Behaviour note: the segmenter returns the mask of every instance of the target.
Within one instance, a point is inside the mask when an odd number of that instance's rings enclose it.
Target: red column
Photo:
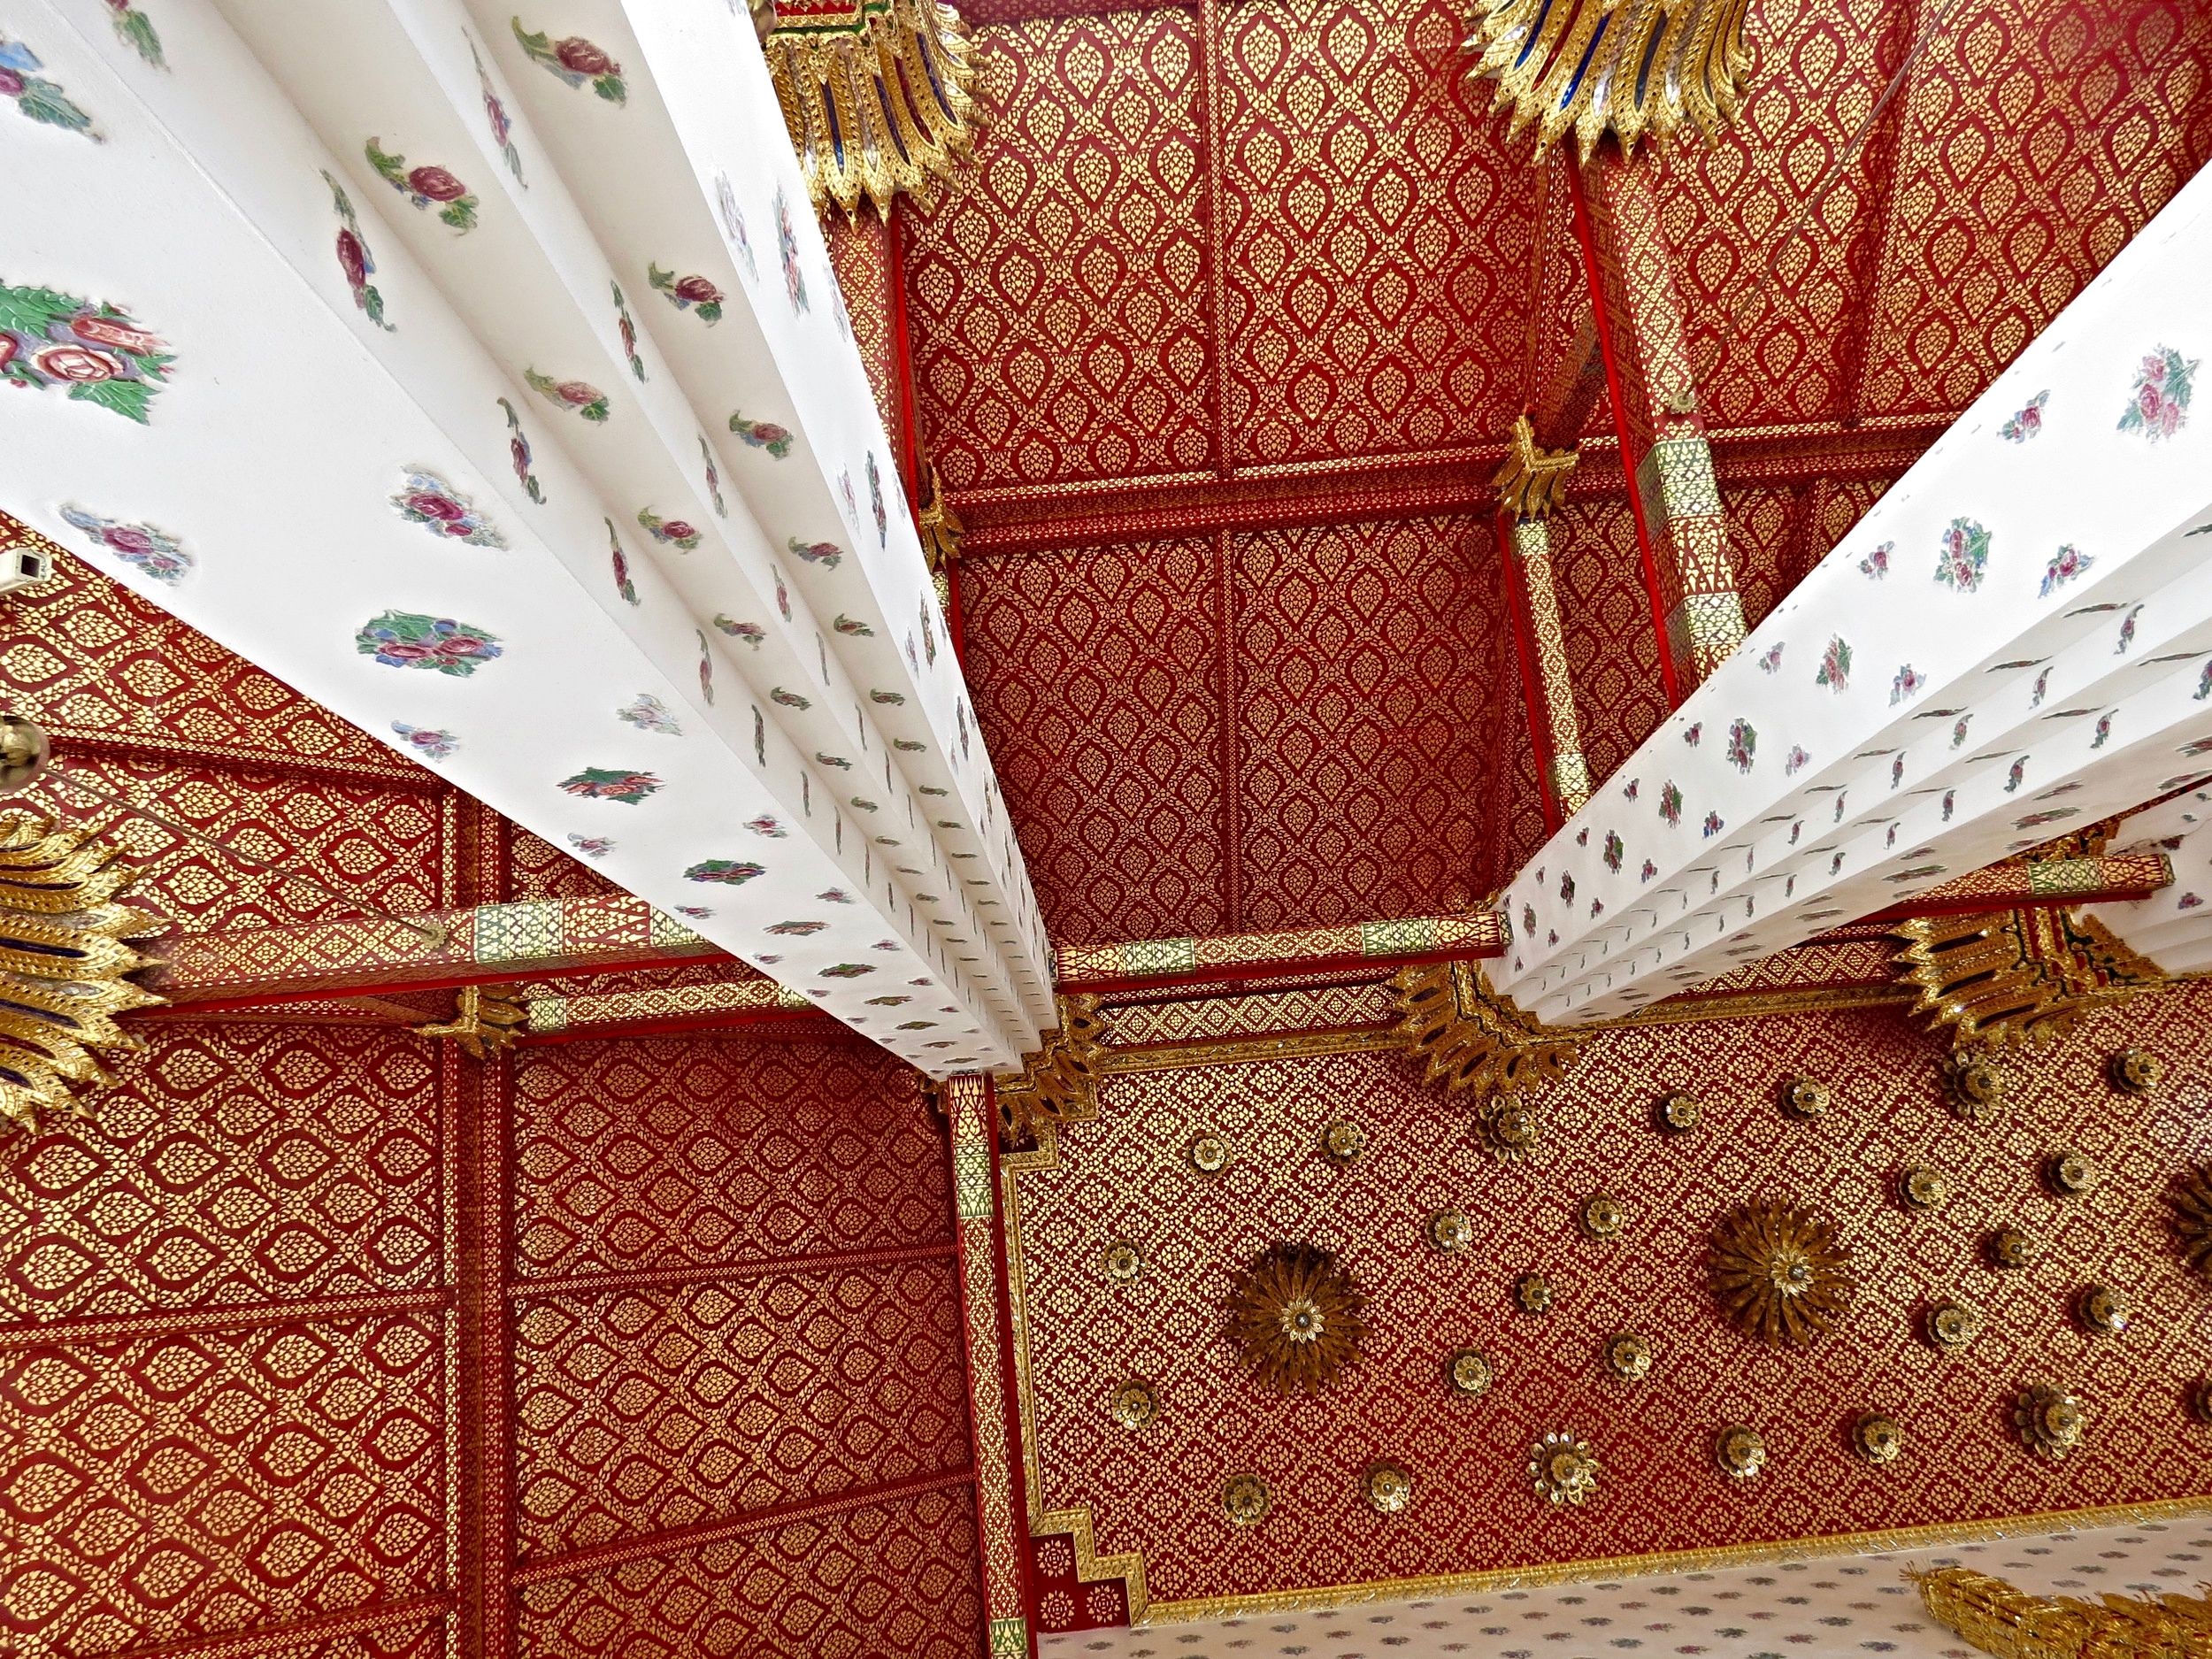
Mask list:
[[[1625,159],[1609,139],[1584,173],[1571,173],[1578,231],[1587,261],[1624,467],[1659,626],[1671,702],[1708,676],[1740,643],[1745,628],[1707,434],[1687,347],[1685,305],[1660,217],[1654,157],[1647,153]]]

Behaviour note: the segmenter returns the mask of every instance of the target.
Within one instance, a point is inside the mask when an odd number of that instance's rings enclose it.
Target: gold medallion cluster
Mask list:
[[[1782,1351],[1804,1351],[1829,1338],[1852,1314],[1861,1289],[1851,1247],[1814,1205],[1787,1197],[1748,1197],[1717,1223],[1704,1256],[1715,1310],[1747,1340]],[[1336,1250],[1313,1240],[1278,1240],[1232,1276],[1225,1302],[1225,1333],[1238,1364],[1257,1386],[1288,1399],[1310,1399],[1336,1388],[1362,1361],[1371,1333],[1370,1296]],[[1533,1495],[1551,1505],[1578,1509],[1598,1500],[1605,1481],[1604,1460],[1588,1438],[1569,1426],[1547,1429],[1529,1449],[1525,1472]],[[2070,1386],[2032,1380],[2007,1400],[2010,1426],[2024,1451],[2047,1462],[2066,1459],[2085,1441],[2091,1412]],[[2173,1232],[2183,1260],[2198,1275],[2212,1279],[2212,1168],[2188,1171],[2170,1195]],[[1754,1482],[1770,1469],[1770,1448],[1755,1425],[1732,1422],[1713,1432],[1709,1466],[1732,1481]],[[1399,1516],[1417,1505],[1421,1480],[1403,1462],[1380,1456],[1358,1474],[1357,1497],[1379,1517]],[[1923,1307],[1916,1317],[1918,1335],[1939,1354],[1963,1350],[1982,1334],[1984,1315],[1969,1302],[1945,1297]],[[1862,1464],[1877,1470],[1900,1462],[1909,1442],[1906,1428],[1886,1412],[1863,1409],[1848,1423],[1843,1440]],[[2134,1309],[2123,1287],[2094,1282],[2072,1292],[2069,1310],[2078,1328],[2094,1338],[2118,1338],[2130,1328]],[[1633,1198],[1601,1191],[1577,1201],[1572,1216],[1585,1240],[1607,1246],[1635,1232]],[[1492,1396],[1502,1376],[1490,1353],[1467,1346],[1441,1357],[1438,1379],[1450,1395],[1471,1402]],[[2104,1173],[2095,1160],[2074,1148],[2055,1148],[2037,1167],[2043,1189],[2058,1201],[2079,1201],[2098,1187]],[[1597,1366],[1618,1386],[1643,1384],[1662,1357],[1643,1333],[1619,1330],[1600,1346]],[[1907,1216],[1931,1216],[1952,1201],[1953,1185],[1939,1169],[1916,1164],[1894,1176],[1891,1194]],[[1463,1258],[1476,1251],[1479,1229],[1465,1210],[1448,1204],[1428,1214],[1421,1230],[1432,1258]],[[2045,1240],[2010,1224],[1982,1235],[1980,1257],[1992,1271],[2018,1273],[2045,1258]],[[1236,1526],[1259,1525],[1276,1506],[1264,1477],[1240,1470],[1220,1488],[1222,1515]],[[1775,1102],[1787,1119],[1814,1126],[1840,1110],[1837,1091],[1813,1078],[1785,1080]],[[1131,1432],[1148,1428],[1164,1409],[1158,1388],[1141,1377],[1113,1385],[1107,1413]],[[1330,1168],[1348,1170],[1371,1155],[1369,1136],[1358,1125],[1339,1118],[1322,1129],[1313,1151]],[[1206,1129],[1183,1146],[1182,1161],[1199,1179],[1220,1179],[1238,1156],[1227,1137]],[[1530,1270],[1510,1280],[1509,1302],[1526,1319],[1544,1320],[1563,1293],[1547,1272]],[[1704,1120],[1701,1102],[1678,1091],[1658,1098],[1652,1123],[1665,1136],[1694,1135]],[[2155,1056],[2131,1049],[2113,1057],[2108,1072],[2116,1090],[2140,1094],[2156,1087],[2162,1071]],[[1988,1077],[1948,1065],[1946,1088],[1985,1110],[2003,1096],[2003,1077],[1985,1060]],[[1099,1258],[1103,1277],[1117,1286],[1134,1285],[1144,1276],[1144,1254],[1134,1242],[1114,1240]],[[2191,1393],[2191,1413],[2212,1424],[2212,1380]],[[1479,1131],[1497,1152],[1494,1106]],[[1521,1110],[1510,1091],[1499,1097],[1503,1110]],[[1494,1048],[1487,1059],[1502,1072],[1506,1060]]]

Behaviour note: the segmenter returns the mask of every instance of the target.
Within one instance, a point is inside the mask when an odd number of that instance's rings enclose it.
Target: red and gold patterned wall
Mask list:
[[[2009,1085],[2003,1110],[1979,1125],[1955,1117],[1938,1079],[1939,1045],[1889,1008],[1608,1030],[1593,1038],[1567,1080],[1527,1096],[1544,1129],[1532,1161],[1504,1164],[1483,1149],[1465,1102],[1425,1088],[1398,1056],[1347,1053],[1114,1076],[1102,1086],[1098,1120],[1060,1131],[1056,1153],[1018,1178],[1038,1510],[1089,1509],[1096,1556],[1136,1551],[1155,1617],[1220,1617],[1286,1596],[1339,1606],[1346,1587],[1538,1567],[2193,1497],[2212,1489],[2212,1431],[2189,1415],[2187,1394],[2212,1371],[2201,1338],[2212,1293],[2182,1263],[2167,1199],[2181,1171],[2212,1159],[2212,991],[2197,985],[2093,1017],[2062,1046],[2001,1061]],[[1707,1280],[1708,1240],[1723,1214],[1764,1196],[1794,1200],[1834,1222],[1851,1249],[1859,1294],[1839,1331],[1806,1353],[1761,1348],[1723,1322]],[[1367,1294],[1371,1335],[1348,1379],[1317,1398],[1270,1395],[1242,1370],[1225,1337],[1230,1278],[1277,1240],[1309,1240],[1334,1250]],[[2019,1390],[2040,1380],[2076,1388],[2090,1414],[2086,1442],[2062,1463],[2031,1455],[2012,1423]],[[1563,1429],[1587,1438],[1604,1466],[1601,1490],[1586,1508],[1556,1508],[1535,1494],[1526,1465],[1538,1436]],[[2165,1056],[2169,1080],[2149,1099],[2117,1094],[2103,1073],[2109,1053],[2139,1042]],[[1360,1472],[1386,1457],[1413,1473],[1417,1496],[1406,1513],[1379,1516],[1361,1500]],[[1715,1466],[1714,1437],[1734,1423],[1757,1428],[1770,1456],[1757,1479],[1732,1481]],[[1905,1454],[1886,1469],[1854,1458],[1847,1431],[1872,1409],[1903,1425]],[[1963,1352],[1941,1353],[1924,1335],[1930,1309],[1954,1298],[1980,1311],[1982,1332]],[[2075,1306],[2092,1283],[2123,1290],[2133,1317],[2120,1336],[2089,1335]],[[1836,1103],[1821,1121],[1793,1121],[1778,1109],[1779,1085],[1801,1073],[1831,1085]],[[1233,1525],[1222,1510],[1224,1482],[1246,1472],[1267,1481],[1271,1507],[1256,1526]],[[1443,1378],[1448,1356],[1471,1346],[1490,1357],[1498,1379],[1483,1398],[1456,1397]],[[1656,1361],[1646,1380],[1624,1383],[1605,1371],[1603,1344],[1624,1331],[1646,1337]],[[1155,1385],[1160,1416],[1133,1431],[1109,1416],[1110,1392],[1129,1377]],[[1940,1171],[1951,1195],[1933,1214],[1907,1210],[1895,1184],[1909,1165]],[[2033,1266],[2003,1272],[1987,1256],[1988,1234],[2008,1225],[2045,1241]],[[2060,1197],[2045,1170],[2062,1149],[2086,1154],[2102,1175],[2083,1197]],[[1364,1132],[1366,1152],[1348,1170],[1318,1156],[1322,1126],[1341,1118]],[[1694,1133],[1663,1134],[1653,1118],[1658,1095],[1679,1087],[1704,1103]],[[1617,1238],[1589,1238],[1578,1216],[1598,1193],[1618,1198],[1628,1219]],[[1440,1253],[1425,1236],[1430,1215],[1450,1205],[1472,1223],[1463,1253]],[[1540,1318],[1516,1309],[1510,1287],[1525,1272],[1547,1275],[1557,1301]],[[1185,1148],[1209,1130],[1234,1149],[1220,1175],[1195,1172]],[[1102,1263],[1115,1240],[1143,1253],[1142,1278],[1115,1284]]]
[[[67,1659],[191,1651],[382,1659],[636,1652],[638,1643],[748,1654],[972,1655],[982,1622],[948,1146],[913,1075],[869,1045],[841,1037],[780,1044],[702,1036],[549,1045],[487,1064],[404,1030],[163,1018],[85,1121],[0,1138],[0,1482],[13,1521],[0,1614],[15,1653]],[[144,863],[139,902],[196,931],[604,890],[601,879],[65,557],[57,581],[12,598],[0,616],[0,666],[14,708],[53,732],[58,774],[21,803],[97,822]],[[306,872],[311,882],[269,872],[67,785],[72,773],[265,864]]]
[[[1504,757],[1499,706],[1510,683],[1494,543],[1486,522],[1455,517],[1225,534],[1048,554],[1010,554],[964,560],[964,668],[1051,933],[1064,944],[1287,927],[1463,910],[1493,885],[1490,807]]]

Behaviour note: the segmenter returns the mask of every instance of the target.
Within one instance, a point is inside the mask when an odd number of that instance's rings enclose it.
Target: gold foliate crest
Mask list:
[[[148,935],[161,926],[160,918],[115,902],[137,874],[115,848],[91,839],[89,831],[20,810],[0,811],[0,1119],[27,1130],[35,1128],[41,1110],[89,1116],[75,1087],[106,1083],[93,1050],[134,1050],[143,1046],[114,1022],[118,1013],[165,1002],[123,978],[148,963],[123,941]]]

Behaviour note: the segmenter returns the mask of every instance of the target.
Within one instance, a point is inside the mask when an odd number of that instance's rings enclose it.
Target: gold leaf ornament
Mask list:
[[[1545,1433],[1533,1446],[1527,1470],[1535,1493],[1555,1505],[1580,1507],[1597,1493],[1602,1475],[1601,1464],[1587,1442],[1571,1431],[1555,1431]]]
[[[1424,1068],[1424,1081],[1452,1091],[1471,1090],[1481,1100],[1494,1095],[1512,1096],[1560,1079],[1578,1059],[1584,1038],[1578,1033],[1549,1028],[1503,995],[1492,991],[1476,963],[1463,961],[1402,969],[1392,981],[1394,998],[1402,1018],[1396,1030],[1411,1057]]]
[[[2200,1277],[2212,1278],[2212,1169],[2196,1167],[2185,1171],[2171,1197],[2174,1230],[2186,1265]]]
[[[853,0],[853,4],[781,12],[762,46],[809,192],[818,213],[833,202],[853,215],[864,197],[887,217],[898,193],[911,193],[925,207],[971,151],[980,112],[972,95],[977,77],[968,29],[953,7],[938,0]]]
[[[1362,1476],[1362,1491],[1367,1503],[1379,1513],[1386,1515],[1402,1513],[1411,1506],[1414,1496],[1414,1483],[1409,1472],[1396,1463],[1386,1461],[1371,1464]]]
[[[1929,1311],[1926,1321],[1926,1331],[1930,1342],[1940,1351],[1956,1352],[1970,1345],[1981,1332],[1981,1316],[1975,1309],[1952,1301],[1937,1305]]]
[[[2124,1293],[2108,1286],[2093,1285],[2084,1289],[2078,1300],[2077,1311],[2083,1325],[2093,1335],[2116,1336],[2127,1330],[2131,1316],[2131,1305]]]
[[[1313,1244],[1293,1242],[1274,1245],[1233,1280],[1229,1301],[1229,1335],[1238,1356],[1263,1386],[1282,1394],[1317,1394],[1330,1387],[1357,1358],[1369,1330],[1364,1320],[1365,1295],[1329,1251]]]
[[[1896,1461],[1901,1454],[1903,1440],[1902,1430],[1893,1419],[1882,1413],[1870,1412],[1862,1415],[1853,1425],[1851,1438],[1853,1449],[1862,1461],[1874,1466],[1885,1466]]]
[[[1747,1335],[1773,1347],[1807,1348],[1828,1333],[1848,1310],[1856,1289],[1848,1251],[1829,1223],[1801,1206],[1776,1200],[1758,1200],[1724,1217],[1716,1233],[1709,1261],[1711,1281],[1724,1314]]]
[[[1109,1244],[1102,1255],[1102,1265],[1107,1278],[1113,1283],[1125,1285],[1136,1282],[1142,1276],[1143,1262],[1141,1253],[1136,1246],[1129,1242],[1118,1240]]]
[[[2106,1594],[2095,1603],[2068,1596],[2041,1597],[2021,1591],[2002,1578],[1957,1566],[1926,1571],[1909,1571],[1931,1616],[1979,1651],[2007,1659],[2190,1659],[2212,1648],[2212,1601],[2173,1593],[2150,1597]]]
[[[1359,1160],[1365,1149],[1365,1140],[1363,1133],[1355,1123],[1340,1119],[1332,1122],[1324,1128],[1320,1139],[1320,1152],[1325,1160],[1339,1168],[1348,1168]]]
[[[1265,1517],[1271,1505],[1271,1494],[1265,1481],[1258,1475],[1245,1473],[1233,1476],[1225,1483],[1222,1492],[1222,1504],[1225,1515],[1232,1523],[1240,1526],[1253,1526]]]
[[[116,848],[92,839],[88,829],[12,809],[0,813],[0,1119],[23,1130],[35,1130],[42,1112],[89,1117],[81,1092],[108,1084],[94,1051],[136,1051],[144,1046],[115,1022],[120,1013],[165,1002],[123,977],[149,964],[126,941],[147,936],[164,925],[160,918],[117,902],[138,873]]]
[[[1494,81],[1493,110],[1510,110],[1509,142],[1532,127],[1537,158],[1571,132],[1586,165],[1602,136],[1610,132],[1627,155],[1647,134],[1661,145],[1692,132],[1715,137],[1733,120],[1742,103],[1752,60],[1743,33],[1748,0],[1613,0],[1613,4],[1559,4],[1545,0],[1477,0],[1467,50],[1478,57],[1468,78]]]
[[[2038,1384],[2024,1389],[2015,1406],[2015,1422],[2025,1447],[2039,1456],[2055,1461],[2069,1455],[2083,1441],[2086,1428],[2086,1411],[2082,1401],[2070,1390],[2048,1384]]]
[[[1489,1392],[1494,1382],[1494,1368],[1487,1356],[1479,1350],[1469,1348],[1456,1351],[1447,1360],[1444,1369],[1446,1382],[1454,1393],[1470,1398],[1480,1397]]]
[[[1110,1394],[1108,1404],[1109,1414],[1116,1423],[1126,1429],[1138,1430],[1148,1425],[1159,1416],[1158,1391],[1148,1382],[1136,1378],[1118,1384]]]
[[[1624,1333],[1610,1339],[1604,1351],[1605,1368],[1615,1377],[1624,1381],[1639,1381],[1647,1377],[1652,1369],[1653,1356],[1649,1343],[1642,1336],[1633,1333]]]
[[[1768,1450],[1763,1439],[1755,1429],[1743,1425],[1732,1425],[1720,1431],[1714,1442],[1714,1460],[1723,1473],[1734,1479],[1749,1479],[1756,1477],[1764,1470],[1768,1458]]]

